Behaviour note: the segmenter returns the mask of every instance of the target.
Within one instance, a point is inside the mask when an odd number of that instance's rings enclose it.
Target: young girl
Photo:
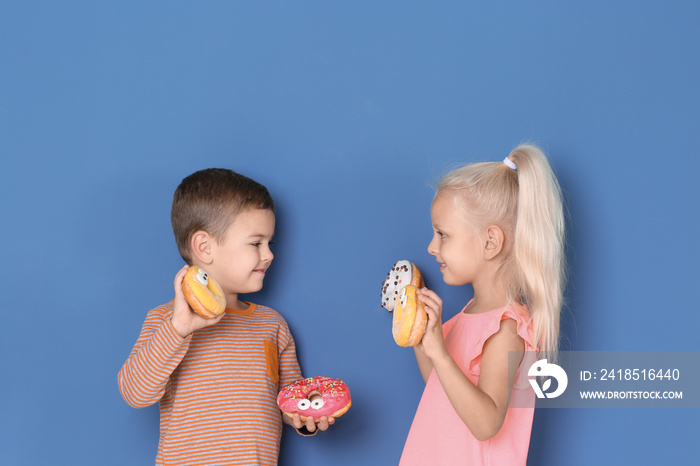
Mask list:
[[[442,301],[436,293],[424,287],[419,299],[425,303],[429,321],[421,344],[414,347],[419,368],[426,385],[401,457],[400,465],[517,465],[526,463],[534,410],[535,396],[527,377],[528,368],[535,362],[534,351],[539,350],[539,357],[555,358],[558,346],[559,320],[564,281],[564,219],[560,188],[544,154],[535,146],[523,145],[518,147],[502,162],[472,164],[452,171],[440,181],[431,208],[434,235],[427,252],[435,256],[446,284],[454,285],[473,284],[474,297],[457,316],[442,325]]]

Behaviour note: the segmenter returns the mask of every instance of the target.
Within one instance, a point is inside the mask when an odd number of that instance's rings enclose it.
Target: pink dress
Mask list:
[[[476,314],[460,313],[443,325],[447,350],[472,383],[478,384],[482,349],[487,339],[499,330],[501,320],[511,319],[516,322],[518,335],[524,339],[526,355],[518,370],[505,420],[499,432],[486,442],[477,440],[455,411],[446,395],[434,370],[430,374],[404,447],[399,466],[450,465],[526,465],[535,403],[535,395],[528,381],[527,372],[530,365],[535,362],[534,354],[535,348],[533,331],[529,323],[529,316],[525,309],[511,306]]]

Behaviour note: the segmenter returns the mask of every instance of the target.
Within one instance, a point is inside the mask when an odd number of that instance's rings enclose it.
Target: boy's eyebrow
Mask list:
[[[267,235],[260,233],[251,233],[249,236],[249,238],[266,238],[267,236]]]

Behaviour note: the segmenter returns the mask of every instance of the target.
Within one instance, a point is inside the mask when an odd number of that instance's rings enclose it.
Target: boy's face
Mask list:
[[[206,266],[206,270],[221,286],[227,297],[228,307],[234,306],[235,302],[228,302],[228,297],[233,294],[257,292],[262,288],[265,273],[274,257],[270,249],[270,241],[274,235],[275,221],[274,213],[267,209],[250,209],[238,214],[227,230],[221,241],[214,241],[212,248],[212,263]]]

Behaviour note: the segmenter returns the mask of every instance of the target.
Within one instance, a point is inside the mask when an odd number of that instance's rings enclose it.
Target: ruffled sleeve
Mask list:
[[[484,329],[479,338],[469,351],[468,356],[468,371],[471,375],[479,377],[480,371],[481,356],[485,342],[500,329],[501,322],[506,319],[510,319],[516,322],[518,335],[523,339],[525,346],[525,351],[536,351],[534,335],[529,316],[525,310],[517,307],[509,306],[492,312],[487,322],[485,322]]]

